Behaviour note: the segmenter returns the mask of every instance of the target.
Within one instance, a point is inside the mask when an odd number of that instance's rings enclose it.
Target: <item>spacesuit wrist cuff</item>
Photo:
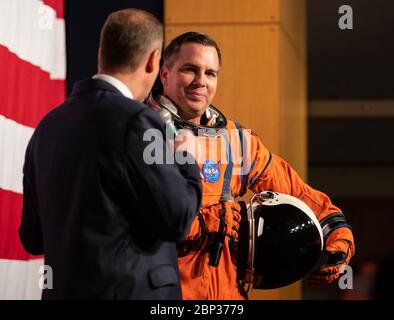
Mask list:
[[[321,220],[320,223],[322,229],[323,235],[324,240],[326,241],[331,234],[336,230],[340,228],[347,228],[351,230],[352,230],[351,226],[347,224],[345,217],[341,212],[337,212],[330,215]]]

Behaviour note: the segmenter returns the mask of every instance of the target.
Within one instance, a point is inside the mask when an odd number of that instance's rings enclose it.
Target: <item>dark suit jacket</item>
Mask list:
[[[143,140],[144,132],[150,128],[159,128],[164,135],[164,125],[156,113],[139,103],[125,97],[113,86],[101,80],[85,80],[76,84],[71,95],[67,101],[46,115],[35,130],[27,148],[24,169],[24,198],[22,220],[19,232],[21,241],[26,250],[32,254],[45,254],[45,263],[53,269],[53,289],[43,289],[43,299],[180,299],[181,295],[175,242],[185,235],[199,207],[201,196],[199,171],[197,165],[146,164],[143,158],[144,148],[152,142]]]

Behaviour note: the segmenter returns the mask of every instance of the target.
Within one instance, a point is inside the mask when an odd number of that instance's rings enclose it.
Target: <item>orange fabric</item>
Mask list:
[[[240,292],[236,278],[236,265],[232,259],[228,240],[228,236],[238,237],[236,231],[239,227],[240,215],[240,208],[237,202],[225,202],[226,209],[225,230],[226,237],[222,254],[218,266],[214,267],[208,265],[209,258],[207,238],[204,242],[200,251],[192,251],[187,255],[178,259],[183,295],[183,299],[200,299],[219,300],[244,299]],[[196,158],[202,171],[205,160],[212,160],[217,163],[220,174],[219,180],[213,183],[206,179],[202,179],[202,187],[203,191],[202,206],[201,212],[204,218],[208,233],[217,232],[219,227],[220,216],[222,209],[222,204],[220,204],[225,172],[227,167],[226,154],[226,141],[223,137],[219,138],[215,137],[213,138],[199,137],[200,148],[204,148],[205,153]],[[234,157],[239,156],[240,144],[238,131],[235,126],[234,122],[229,121],[228,130],[228,137]],[[190,231],[185,240],[197,240],[201,235],[201,227],[197,217],[196,217],[192,224]],[[231,180],[231,192],[234,196],[234,192],[239,186],[235,175]],[[234,166],[240,166],[240,164],[234,164]]]
[[[208,265],[209,256],[207,250],[207,241],[203,245],[203,250],[197,251],[193,251],[188,255],[178,258],[183,295],[183,299],[190,300],[190,299],[209,300],[239,300],[244,299],[239,290],[236,278],[236,268],[234,263],[231,258],[231,254],[229,248],[228,241],[226,241],[223,250],[221,258],[217,267],[213,267]]]
[[[225,234],[238,239],[238,235],[236,231],[239,227],[239,223],[241,219],[240,210],[240,204],[233,202],[226,202],[223,204],[215,205],[208,207],[202,208],[201,212],[204,218],[207,228],[207,233],[217,232],[219,228],[220,216],[224,205],[226,213],[225,218]]]
[[[337,251],[341,251],[347,253],[349,253],[347,259],[346,263],[348,263],[350,259],[354,254],[355,253],[354,242],[353,236],[351,231],[347,228],[340,228],[333,231],[328,238],[326,242],[325,250],[334,252]]]
[[[233,174],[231,178],[231,193],[234,198],[241,196],[249,189],[256,193],[268,190],[293,195],[308,204],[320,220],[330,214],[341,211],[330,200],[327,195],[308,186],[290,166],[290,165],[278,156],[270,153],[261,142],[259,137],[242,128],[241,137],[234,122],[229,119],[227,127],[234,162]],[[185,256],[178,258],[182,289],[184,299],[244,299],[237,284],[236,275],[236,265],[232,259],[227,236],[221,258],[218,267],[213,267],[208,265],[209,256],[207,250],[207,240],[199,251],[192,251]],[[215,137],[208,140],[204,136],[199,143],[206,153],[197,158],[201,171],[205,160],[211,160],[218,152],[221,156],[214,158],[221,176],[216,182],[210,182],[206,179],[202,179],[203,198],[201,211],[204,217],[209,233],[218,231],[219,215],[221,211],[220,200],[224,179],[224,175],[227,165],[225,157],[225,139]],[[235,231],[239,225],[239,209],[233,204],[228,208],[226,216],[226,235],[238,236]],[[334,247],[339,245],[341,237],[349,244],[349,259],[354,253],[354,245],[350,230],[338,232],[336,238],[326,242]],[[201,234],[201,227],[196,217],[191,227],[190,232],[186,239],[198,239]]]
[[[241,219],[240,210],[240,205],[235,202],[225,202],[224,204],[226,212],[225,219],[225,228],[224,233],[228,236],[230,236],[234,238],[238,238],[237,230],[239,229],[239,223]],[[218,204],[210,206],[204,207],[200,211],[204,219],[207,229],[207,233],[214,233],[218,231],[219,227],[221,211],[222,211],[222,204]],[[197,217],[196,217],[193,222],[189,232],[185,240],[194,240],[198,239],[202,236],[200,223]]]

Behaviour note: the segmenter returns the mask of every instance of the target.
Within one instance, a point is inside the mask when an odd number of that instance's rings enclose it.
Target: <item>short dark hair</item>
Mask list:
[[[121,70],[134,71],[140,65],[142,56],[150,50],[154,42],[163,42],[163,25],[153,15],[145,11],[137,9],[124,9],[113,13],[109,15],[102,29],[100,37],[100,69],[107,71],[117,71]]]
[[[173,63],[173,59],[180,50],[181,46],[186,43],[193,43],[200,44],[204,46],[214,47],[216,49],[219,61],[220,67],[222,63],[221,52],[219,47],[215,40],[205,34],[196,32],[188,32],[183,34],[182,34],[173,39],[170,43],[165,49],[162,56],[162,64],[171,67]]]

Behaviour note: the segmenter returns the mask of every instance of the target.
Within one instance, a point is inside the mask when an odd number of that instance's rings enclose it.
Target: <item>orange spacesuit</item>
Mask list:
[[[312,188],[303,182],[297,173],[282,159],[268,150],[256,135],[243,128],[236,122],[229,120],[225,126],[227,130],[219,130],[217,134],[208,138],[203,135],[199,135],[200,147],[206,152],[198,154],[197,158],[202,174],[202,184],[203,194],[201,210],[192,225],[189,233],[184,242],[179,246],[178,259],[183,295],[183,299],[244,299],[248,297],[237,282],[236,264],[231,253],[231,241],[238,236],[237,231],[240,219],[240,207],[234,199],[245,194],[248,189],[256,193],[268,190],[289,194],[295,196],[309,205],[316,215],[319,221],[333,215],[340,213],[340,209],[333,205],[327,195]],[[342,251],[346,253],[346,264],[354,253],[354,244],[351,230],[345,227],[340,227],[333,231],[325,243],[332,244],[328,249],[335,251]],[[223,244],[222,254],[216,267],[209,264],[211,235],[217,232],[221,228],[222,233],[226,235]],[[338,276],[338,269],[333,270],[329,269],[329,273],[323,276],[322,282],[329,282]],[[222,220],[219,218],[225,210]]]

